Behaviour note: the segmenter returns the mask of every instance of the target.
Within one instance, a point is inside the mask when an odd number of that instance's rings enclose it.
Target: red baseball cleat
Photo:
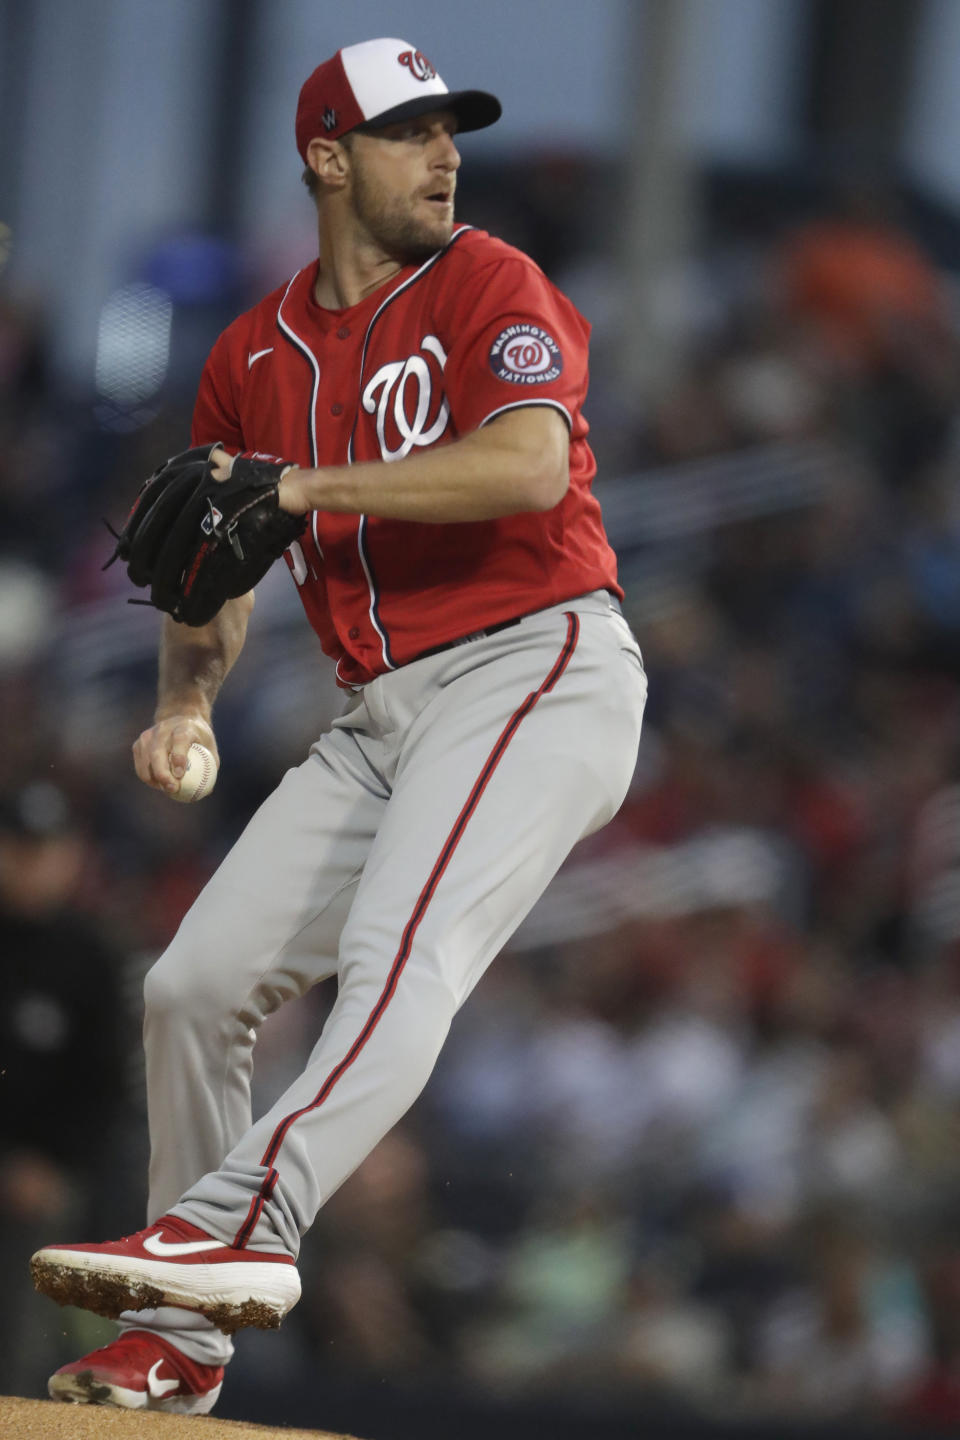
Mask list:
[[[211,1411],[219,1396],[224,1373],[223,1368],[194,1362],[154,1332],[129,1330],[107,1345],[56,1371],[47,1384],[51,1399],[70,1403],[113,1406],[119,1408],[156,1410],[188,1414],[204,1414]]]
[[[300,1297],[300,1280],[291,1256],[233,1248],[182,1219],[164,1215],[153,1225],[119,1241],[100,1244],[51,1246],[39,1250],[30,1260],[34,1287],[60,1304],[71,1304],[113,1319],[123,1311],[173,1305],[200,1312],[227,1334],[246,1326],[275,1329]]]

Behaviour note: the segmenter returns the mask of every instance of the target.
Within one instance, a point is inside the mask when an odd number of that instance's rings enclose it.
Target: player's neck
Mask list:
[[[359,303],[394,277],[404,267],[397,258],[386,253],[372,241],[337,225],[324,225],[322,218],[319,228],[319,267],[313,293],[318,304],[329,309],[344,309]]]
[[[320,263],[314,287],[314,297],[319,305],[327,309],[339,310],[349,308],[359,303],[394,277],[403,267],[394,260],[386,258],[376,267],[358,267],[346,262],[338,263],[321,252]]]

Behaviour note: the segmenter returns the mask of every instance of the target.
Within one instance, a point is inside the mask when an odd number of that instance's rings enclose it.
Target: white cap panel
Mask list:
[[[364,116],[369,119],[410,101],[431,94],[448,94],[448,88],[427,60],[410,43],[397,39],[376,39],[343,48],[340,53],[346,76]]]

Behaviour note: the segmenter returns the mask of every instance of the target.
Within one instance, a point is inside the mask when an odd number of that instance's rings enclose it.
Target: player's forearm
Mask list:
[[[522,427],[505,421],[474,432],[451,444],[417,452],[393,463],[371,462],[348,466],[292,471],[280,482],[280,505],[296,514],[315,509],[341,513],[364,513],[377,517],[427,523],[480,521],[523,512],[550,510],[560,501],[570,482],[565,432],[522,434]],[[555,416],[557,427],[564,427],[561,417]]]
[[[216,617],[205,627],[190,627],[165,619],[160,649],[157,705],[155,719],[159,721],[173,715],[196,715],[209,722],[214,702],[227,675],[242,651],[254,598],[251,592],[237,599],[228,600]]]

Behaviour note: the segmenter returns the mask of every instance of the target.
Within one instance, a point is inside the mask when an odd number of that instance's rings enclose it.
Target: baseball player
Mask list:
[[[324,1203],[416,1099],[431,1073],[454,1014],[580,838],[605,825],[621,804],[634,769],[646,688],[639,648],[620,612],[615,563],[590,486],[595,470],[585,419],[588,325],[526,255],[454,218],[459,133],[495,123],[500,103],[484,91],[449,91],[425,55],[402,40],[379,39],[345,48],[310,74],[300,93],[295,137],[318,213],[319,258],[233,323],[216,342],[200,380],[192,443],[211,446],[219,478],[229,475],[234,455],[281,457],[287,466],[275,490],[281,510],[309,521],[285,553],[293,582],[346,696],[342,714],[259,809],[146,980],[144,1029],[151,1145],[148,1228],[114,1243],[46,1247],[32,1259],[35,1284],[55,1299],[121,1318],[118,1339],[51,1377],[54,1399],[197,1412],[213,1408],[239,1326],[275,1326],[297,1301],[299,1241]],[[254,598],[238,596],[201,627],[164,622],[156,719],[133,747],[138,777],[160,791],[175,792],[191,742],[215,750],[211,706],[242,646]],[[302,1074],[264,1117],[252,1121],[250,1087],[256,1027],[281,1003],[336,974],[338,997]]]

